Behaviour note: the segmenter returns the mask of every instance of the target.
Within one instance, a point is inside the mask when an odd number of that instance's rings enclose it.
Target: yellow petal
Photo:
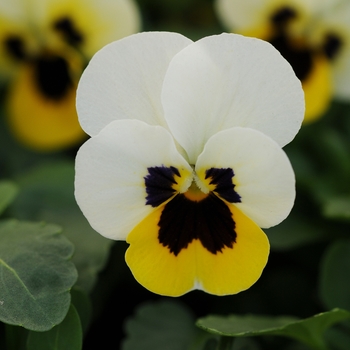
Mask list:
[[[308,123],[314,121],[323,115],[328,108],[331,101],[333,91],[331,69],[330,62],[323,55],[315,55],[313,58],[313,65],[308,77],[302,81],[302,85],[305,95],[305,104],[306,108],[305,112],[304,123]]]
[[[127,241],[130,245],[126,253],[126,261],[134,276],[137,281],[146,288],[153,292],[161,295],[174,296],[179,296],[193,289],[196,273],[196,258],[191,244],[188,249],[183,249],[177,257],[167,248],[158,242],[158,233],[159,229],[158,224],[164,206],[157,209],[139,224],[133,230],[127,237]]]
[[[230,206],[233,217],[236,224],[236,231],[237,235],[236,240],[232,249],[227,247],[223,249],[222,253],[212,254],[207,250],[202,247],[199,241],[195,241],[196,249],[196,275],[198,282],[204,290],[211,294],[222,295],[235,294],[251,287],[259,278],[267,262],[269,251],[269,243],[265,234],[257,225],[234,206]]]
[[[137,281],[152,292],[163,295],[172,296],[179,296],[193,289],[202,289],[210,294],[223,295],[234,294],[249,288],[260,276],[267,262],[269,251],[269,244],[266,236],[258,226],[233,206],[230,207],[236,226],[237,237],[232,249],[227,247],[215,254],[208,251],[197,238],[190,243],[176,255],[170,252],[169,248],[159,243],[158,236],[160,218],[165,205],[157,209],[140,223],[127,237],[127,241],[130,245],[126,253],[126,261]]]
[[[75,107],[76,85],[71,86],[64,96],[56,100],[45,97],[36,86],[34,70],[31,66],[24,66],[10,87],[7,98],[7,111],[9,124],[14,134],[21,142],[27,146],[40,151],[53,151],[65,148],[76,144],[84,139],[85,135],[80,126],[77,116]]]

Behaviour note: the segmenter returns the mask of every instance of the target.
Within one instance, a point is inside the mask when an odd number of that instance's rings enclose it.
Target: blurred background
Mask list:
[[[2,215],[3,220],[9,218],[58,224],[63,228],[63,234],[76,246],[73,261],[80,275],[74,288],[86,296],[91,313],[85,332],[83,349],[133,349],[124,342],[132,336],[134,328],[130,322],[144,305],[158,305],[164,301],[185,312],[186,316],[178,316],[180,325],[193,324],[195,319],[210,314],[254,314],[275,316],[288,315],[303,318],[338,307],[350,310],[350,105],[345,98],[338,99],[328,92],[323,79],[314,84],[321,90],[313,92],[314,99],[328,99],[315,119],[304,124],[293,142],[285,147],[296,174],[297,184],[297,199],[291,214],[283,223],[266,231],[271,243],[271,255],[261,278],[249,290],[233,296],[217,297],[196,290],[176,299],[159,296],[149,292],[135,281],[124,260],[127,243],[108,241],[92,230],[76,205],[74,197],[74,158],[79,147],[87,138],[74,120],[75,88],[81,74],[94,52],[108,42],[139,31],[176,31],[193,40],[231,30],[215,8],[213,0],[138,0],[132,3],[133,9],[121,8],[126,14],[106,16],[110,1],[101,1],[105,7],[96,23],[84,21],[83,15],[91,16],[101,2],[81,1],[62,10],[64,1],[48,1],[48,7],[37,1],[11,2],[2,0],[0,6],[1,76],[0,109],[0,180],[10,181],[19,189],[15,199]],[[237,344],[234,349],[308,349],[285,337],[256,337],[243,344]],[[350,324],[343,323],[326,334],[332,349],[348,349],[350,342]],[[111,33],[102,32],[98,38],[99,23],[111,21]],[[280,14],[294,2],[279,2],[275,14]],[[148,333],[156,339],[166,336],[166,329],[153,333],[151,325]],[[286,23],[273,28],[285,38],[287,34]],[[345,33],[340,42],[346,48],[348,38]],[[202,349],[217,349],[208,342]],[[4,334],[4,326],[0,325],[0,336]],[[119,28],[125,22],[127,30]],[[46,121],[52,111],[52,121]],[[164,313],[165,320],[173,316]],[[71,21],[77,17],[77,26]],[[20,9],[24,2],[28,8]]]

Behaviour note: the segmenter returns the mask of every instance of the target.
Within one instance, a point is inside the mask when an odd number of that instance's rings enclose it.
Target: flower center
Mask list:
[[[72,81],[69,70],[68,63],[65,59],[59,56],[54,55],[52,56],[51,55],[37,58],[34,62],[35,70],[35,75],[36,83],[39,89],[44,96],[50,99],[57,100],[61,99],[65,96],[67,91],[72,85]]]
[[[195,181],[196,180],[193,180],[191,185],[188,189],[184,194],[185,197],[190,200],[196,202],[198,202],[204,199],[208,196],[208,192],[207,194],[202,191],[198,186]]]
[[[234,189],[233,179],[234,173],[231,168],[211,168],[201,173],[204,177],[201,181],[197,179],[197,175],[187,174],[187,179],[183,179],[182,171],[174,167],[157,166],[148,168],[148,175],[144,177],[146,189],[146,204],[156,208],[164,203],[158,225],[159,229],[158,236],[159,243],[166,247],[176,256],[194,240],[199,240],[203,246],[212,254],[216,254],[226,248],[232,248],[237,236],[235,230],[236,225],[228,202],[233,203],[241,202],[241,198]],[[192,181],[190,186],[183,186],[188,180]],[[181,188],[186,189],[182,194]],[[205,188],[201,189],[201,182]]]

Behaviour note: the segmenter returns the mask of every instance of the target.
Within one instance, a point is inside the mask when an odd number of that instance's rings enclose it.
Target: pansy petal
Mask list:
[[[256,26],[265,16],[265,10],[267,2],[259,0],[248,0],[244,1],[236,0],[218,0],[214,2],[216,12],[223,23],[227,29],[232,30],[239,29]]]
[[[251,129],[237,127],[217,133],[206,143],[203,153],[199,156],[196,166],[196,172],[205,187],[209,180],[205,178],[205,171],[212,168],[217,169],[232,169],[233,173],[232,179],[234,190],[239,196],[240,200],[230,200],[229,194],[227,200],[232,202],[246,215],[260,226],[266,228],[278,224],[287,217],[294,203],[295,195],[295,179],[293,171],[287,156],[275,141],[258,131]],[[226,199],[224,192],[218,194]]]
[[[231,208],[232,215],[236,225],[237,238],[231,249],[227,247],[215,254],[208,251],[199,240],[195,239],[177,255],[173,253],[166,247],[160,243],[158,238],[159,230],[159,223],[163,208],[161,207],[143,220],[127,237],[127,241],[130,245],[126,253],[126,261],[137,281],[151,291],[162,295],[173,296],[179,296],[194,289],[201,289],[211,294],[222,295],[235,294],[248,288],[259,278],[266,264],[269,252],[269,244],[266,236],[261,229],[236,208]],[[178,220],[184,219],[179,215]]]
[[[125,240],[128,233],[146,216],[155,209],[150,205],[146,205],[146,198],[145,177],[148,173],[148,168],[156,166],[175,167],[180,171],[184,170],[188,173],[192,174],[192,169],[177,151],[172,137],[167,130],[159,126],[151,126],[136,120],[113,121],[97,135],[88,140],[80,149],[77,155],[76,162],[75,195],[80,208],[94,229],[108,238]]]
[[[77,108],[80,122],[84,130],[90,135],[95,135],[112,120],[127,119],[138,119],[152,125],[161,125],[167,128],[163,113],[160,98],[164,76],[170,61],[175,54],[192,42],[179,33],[142,33],[136,34],[107,45],[94,56],[82,76],[77,93]]]
[[[226,247],[223,251],[216,254],[212,254],[202,247],[199,242],[196,242],[197,270],[197,281],[198,287],[209,293],[219,295],[235,294],[251,287],[259,278],[267,262],[269,253],[269,242],[264,232],[251,220],[236,207],[231,207],[232,216],[236,224],[236,229],[237,237],[232,249]]]
[[[132,0],[77,0],[73,1],[67,0],[32,0],[33,13],[31,14],[39,28],[46,34],[56,35],[70,44],[77,47],[83,54],[89,58],[98,50],[106,44],[137,32],[140,30],[140,15],[136,3]]]
[[[31,31],[26,16],[22,1],[17,0],[13,1],[1,1],[0,4],[0,72],[1,74],[0,79],[7,77],[12,75],[16,69],[23,53],[23,51],[28,50],[34,45]]]
[[[328,10],[321,14],[320,19],[317,23],[320,26],[316,26],[315,31],[321,39],[321,40],[330,36],[339,41],[339,48],[335,55],[331,60],[333,70],[334,88],[334,93],[335,97],[344,100],[350,100],[350,86],[349,82],[350,76],[350,3],[347,1],[341,1],[339,0],[330,2]]]
[[[289,8],[295,9],[299,15],[298,21],[302,21],[304,16],[308,16],[319,11],[328,5],[329,0],[248,0],[244,1],[236,0],[216,0],[214,4],[217,15],[227,29],[236,32],[246,32],[253,28],[261,27],[266,27],[271,20],[272,15],[282,9]]]
[[[218,36],[207,37],[188,46],[176,55],[171,62],[165,78],[162,93],[162,99],[165,116],[171,131],[177,140],[188,153],[190,162],[194,163],[207,140],[218,131],[237,126],[247,127],[259,130],[272,138],[283,146],[292,140],[299,129],[304,116],[304,97],[300,82],[296,77],[291,67],[287,62],[272,45],[258,39],[244,37],[234,34],[222,34]]]
[[[11,83],[7,93],[6,106],[8,123],[14,135],[24,144],[29,147],[38,151],[54,151],[73,146],[84,140],[86,135],[81,128],[78,120],[75,107],[76,87],[76,83],[73,83],[64,89],[64,93],[57,98],[50,98],[38,87],[37,80],[38,80],[35,68],[29,65],[23,65],[19,71],[17,76]]]

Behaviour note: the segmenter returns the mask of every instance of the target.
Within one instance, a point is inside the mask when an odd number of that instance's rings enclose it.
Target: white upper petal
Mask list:
[[[193,170],[177,151],[171,134],[165,129],[159,126],[152,126],[136,120],[113,121],[97,135],[88,140],[79,150],[76,160],[75,195],[78,204],[93,228],[102,235],[111,239],[124,240],[129,232],[155,208],[146,204],[145,177],[148,173],[148,167],[161,166],[173,166],[191,171]]]
[[[300,81],[296,77],[290,65],[273,46],[266,42],[255,38],[249,38],[234,34],[222,34],[204,38],[188,46],[177,54],[170,63],[169,67],[165,76],[162,94],[162,100],[165,116],[171,131],[177,140],[187,152],[191,162],[195,163],[196,158],[201,152],[207,140],[218,131],[237,126],[247,127],[259,130],[274,139],[281,147],[292,140],[300,128],[304,115],[304,96]]]
[[[138,119],[152,125],[160,125],[167,127],[163,114],[160,98],[163,79],[169,63],[175,54],[191,43],[192,41],[179,34],[163,32],[135,34],[110,44],[101,49],[92,59],[83,74],[77,90],[77,108],[79,119],[83,129],[90,135],[95,135],[105,126],[113,120],[128,119]]]
[[[235,185],[234,189],[241,197],[241,202],[233,203],[261,227],[266,228],[277,224],[286,218],[293,206],[295,197],[295,181],[293,169],[285,153],[275,141],[258,131],[251,129],[238,127],[219,132],[208,140],[203,152],[199,157],[196,166],[196,170],[215,168],[231,168],[234,173],[233,181]]]

